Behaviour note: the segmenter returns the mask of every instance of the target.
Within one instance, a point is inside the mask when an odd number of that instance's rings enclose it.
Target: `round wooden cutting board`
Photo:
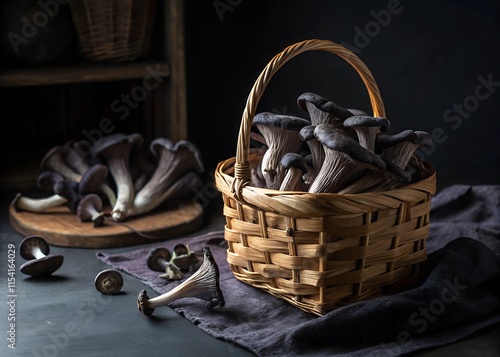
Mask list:
[[[73,214],[65,207],[59,207],[43,213],[35,213],[24,211],[17,212],[13,207],[9,207],[10,222],[16,231],[24,235],[40,235],[51,245],[70,247],[91,248],[108,248],[123,247],[164,240],[193,232],[200,228],[203,222],[203,209],[200,204],[191,201],[178,204],[174,206],[153,211],[144,216],[134,217],[123,222],[134,230],[153,237],[145,238],[125,226],[106,222],[104,226],[94,227],[92,222],[81,223],[77,216]]]

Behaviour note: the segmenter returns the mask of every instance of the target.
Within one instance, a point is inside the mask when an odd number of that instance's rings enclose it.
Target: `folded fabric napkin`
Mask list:
[[[210,335],[237,343],[262,356],[395,356],[453,342],[500,321],[500,258],[495,252],[500,252],[500,186],[453,186],[440,192],[433,200],[431,215],[431,230],[428,240],[428,251],[432,252],[424,265],[426,279],[419,287],[396,294],[377,298],[340,308],[321,317],[306,313],[278,298],[236,280],[226,263],[226,245],[221,231],[169,240],[156,245],[171,247],[180,242],[187,244],[195,251],[200,251],[205,245],[209,245],[220,270],[220,281],[226,302],[226,307],[207,310],[204,302],[190,297],[176,301],[169,305]],[[160,294],[170,290],[181,282],[170,282],[158,278],[158,273],[148,269],[145,262],[150,247],[117,254],[97,253],[98,259],[139,279]]]

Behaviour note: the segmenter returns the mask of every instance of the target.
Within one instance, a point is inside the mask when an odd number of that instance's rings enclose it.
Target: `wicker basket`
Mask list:
[[[419,160],[426,179],[390,191],[356,194],[338,194],[330,193],[314,194],[293,191],[285,192],[249,186],[251,167],[255,167],[262,156],[258,152],[249,150],[250,132],[258,102],[271,78],[282,65],[292,58],[304,52],[314,50],[326,51],[338,55],[354,67],[367,87],[375,116],[385,116],[383,104],[376,84],[371,73],[356,55],[347,49],[333,42],[321,40],[308,40],[290,46],[273,58],[259,76],[249,95],[243,115],[237,145],[236,157],[220,162],[215,172],[217,188],[221,191],[224,204],[224,214],[226,218],[225,237],[228,243],[227,259],[236,279],[266,291],[308,312],[321,315],[346,304],[381,295],[397,285],[403,285],[418,274],[420,263],[426,259],[426,239],[428,235],[431,197],[436,191],[436,170],[428,163]]]
[[[70,5],[73,20],[79,40],[80,53],[87,59],[93,61],[112,61],[117,62],[134,60],[145,55],[149,52],[151,35],[157,0],[147,0],[143,1],[137,0],[71,0]]]

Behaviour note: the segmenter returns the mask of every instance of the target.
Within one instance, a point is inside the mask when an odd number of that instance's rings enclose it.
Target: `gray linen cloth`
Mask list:
[[[388,296],[379,297],[340,308],[321,317],[309,314],[271,295],[236,280],[226,262],[226,246],[221,230],[202,235],[178,238],[155,244],[172,248],[177,242],[188,244],[193,250],[200,251],[206,244],[210,247],[220,270],[220,280],[226,303],[226,307],[207,310],[203,301],[191,298],[177,300],[169,305],[211,336],[233,342],[247,348],[260,356],[397,356],[424,349],[448,344],[468,336],[481,329],[499,323],[500,317],[500,186],[473,186],[455,185],[440,191],[432,200],[430,233],[427,244],[429,256],[424,265],[425,281],[416,288]],[[170,290],[181,282],[169,282],[158,278],[158,273],[150,271],[145,263],[150,246],[118,254],[97,253],[98,259],[139,279],[160,294]]]

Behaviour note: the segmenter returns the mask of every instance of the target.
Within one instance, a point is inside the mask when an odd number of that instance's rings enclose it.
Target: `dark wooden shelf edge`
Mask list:
[[[52,66],[32,68],[16,69],[0,72],[0,87],[16,87],[48,85],[78,83],[100,82],[109,81],[143,78],[148,75],[151,76],[168,77],[170,74],[170,69],[167,63],[159,61],[154,61],[150,60],[146,61],[125,63],[90,63],[70,65]]]

